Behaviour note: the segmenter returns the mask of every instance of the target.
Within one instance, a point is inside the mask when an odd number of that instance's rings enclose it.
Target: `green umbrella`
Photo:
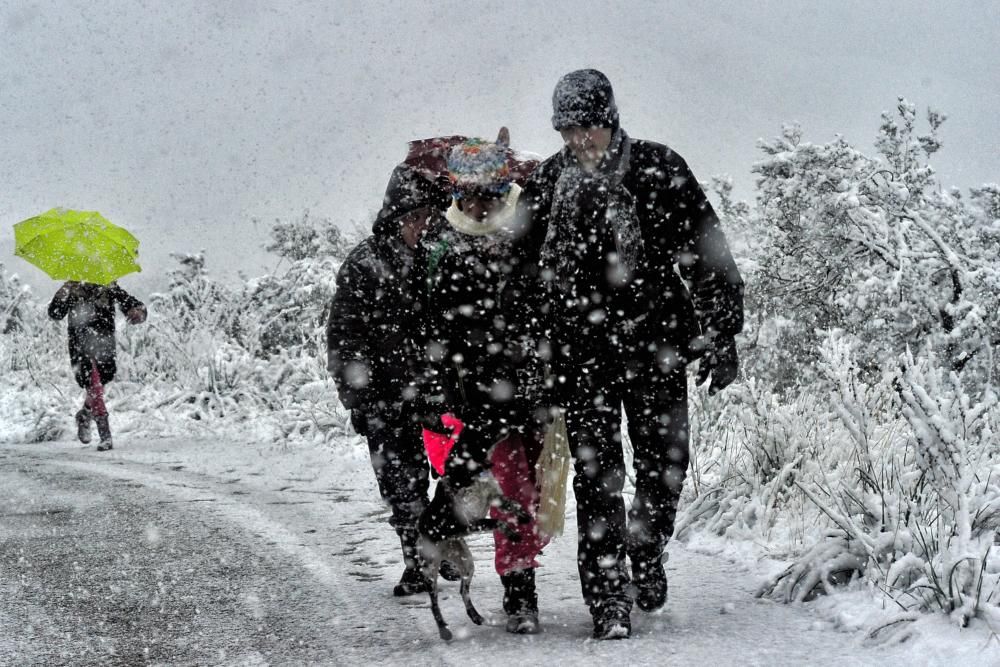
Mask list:
[[[57,208],[15,224],[15,254],[27,260],[56,280],[71,280],[106,285],[127,274],[141,270],[137,260],[139,242],[130,232],[113,224],[96,212]]]

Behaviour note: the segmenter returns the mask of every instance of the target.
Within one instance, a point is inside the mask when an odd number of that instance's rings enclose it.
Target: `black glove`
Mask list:
[[[736,379],[738,370],[738,357],[735,339],[731,336],[719,336],[714,341],[714,345],[700,360],[696,384],[701,385],[710,379],[709,395],[714,395],[729,385]]]
[[[433,397],[429,399],[418,397],[410,401],[404,408],[409,414],[412,421],[429,430],[438,433],[448,433],[452,430],[444,426],[441,421],[441,416],[451,411],[446,403],[438,397]]]
[[[351,411],[350,418],[351,423],[355,431],[360,435],[367,437],[369,434],[369,421],[367,415],[360,409],[357,408]]]
[[[493,441],[482,432],[467,423],[446,461],[445,468],[445,476],[453,488],[457,489],[472,485],[477,477],[491,466],[488,457]]]

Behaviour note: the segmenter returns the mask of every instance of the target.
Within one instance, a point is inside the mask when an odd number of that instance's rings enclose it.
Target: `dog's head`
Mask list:
[[[438,483],[444,483],[452,500],[455,514],[466,523],[470,523],[487,515],[491,506],[495,505],[502,497],[502,492],[496,479],[487,471],[483,471],[473,479],[471,483],[458,487],[453,486],[447,477],[442,478]]]

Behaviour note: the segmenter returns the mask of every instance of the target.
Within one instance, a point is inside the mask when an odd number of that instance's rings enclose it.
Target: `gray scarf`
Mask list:
[[[587,270],[582,261],[588,246],[593,243],[591,230],[601,231],[610,228],[615,242],[616,254],[607,258],[606,273],[611,283],[619,287],[627,283],[639,268],[644,255],[640,226],[633,197],[623,184],[630,162],[630,141],[624,130],[618,128],[613,135],[606,156],[592,173],[587,171],[570,155],[555,185],[548,228],[541,250],[542,265],[554,272],[554,282],[564,288],[573,283]]]

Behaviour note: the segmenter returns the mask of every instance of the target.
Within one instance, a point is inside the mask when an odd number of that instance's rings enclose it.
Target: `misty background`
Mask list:
[[[490,137],[507,124],[515,147],[548,156],[561,145],[549,122],[551,91],[558,77],[574,68],[595,67],[607,73],[615,88],[623,126],[632,136],[668,143],[684,156],[702,181],[717,173],[733,176],[738,197],[751,197],[757,139],[776,136],[785,122],[801,122],[807,141],[828,141],[838,132],[865,151],[875,138],[881,111],[893,109],[898,95],[947,113],[942,150],[933,161],[944,183],[964,188],[1000,179],[1000,2],[730,2],[608,3],[362,2],[28,2],[0,1],[0,225],[4,229],[0,261],[44,294],[56,285],[13,253],[12,224],[55,206],[96,210],[137,234],[144,271],[121,281],[141,297],[164,286],[171,253],[206,250],[209,271],[218,278],[271,272],[278,260],[264,251],[273,219],[330,218],[347,230],[370,225],[392,167],[404,157],[408,140],[457,133]]]

